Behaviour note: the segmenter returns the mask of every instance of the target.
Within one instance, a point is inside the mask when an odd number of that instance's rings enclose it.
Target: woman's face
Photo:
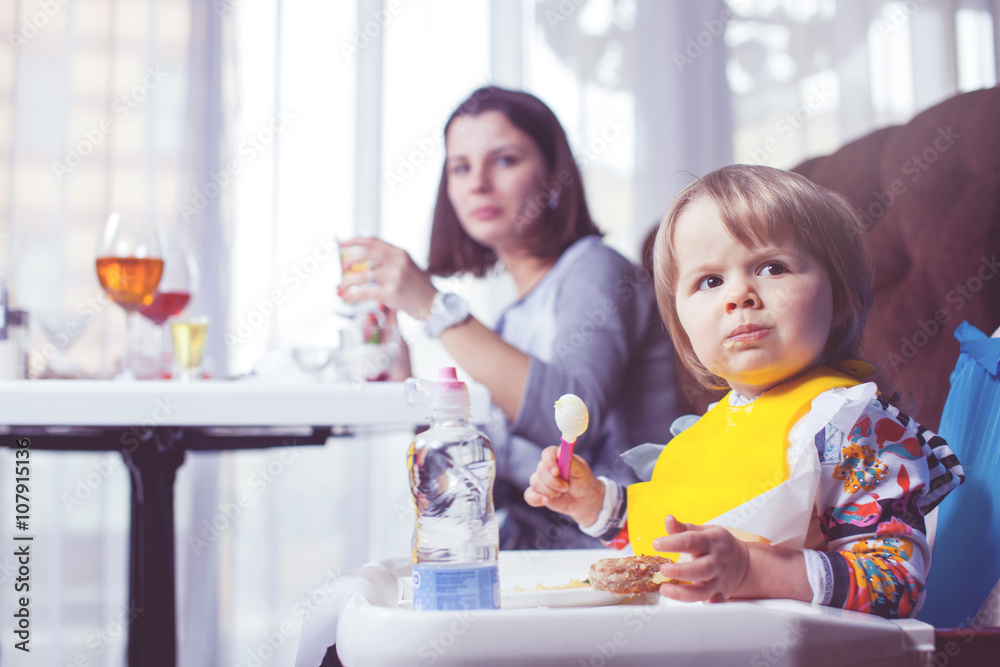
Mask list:
[[[477,115],[457,117],[452,123],[446,135],[446,161],[448,197],[464,230],[477,242],[496,251],[518,250],[527,247],[528,240],[524,232],[547,211],[549,192],[543,186],[549,174],[540,150],[530,136],[512,124],[501,111],[487,111]]]

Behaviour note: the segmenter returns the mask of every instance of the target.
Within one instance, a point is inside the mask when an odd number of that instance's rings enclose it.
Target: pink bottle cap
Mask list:
[[[441,388],[449,390],[456,390],[465,389],[465,383],[458,380],[456,369],[455,367],[443,367],[439,370],[438,383]]]

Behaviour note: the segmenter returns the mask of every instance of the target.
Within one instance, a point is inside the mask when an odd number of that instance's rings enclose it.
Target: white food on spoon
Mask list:
[[[589,420],[588,412],[585,404],[579,397],[573,394],[564,394],[555,403],[555,418],[557,426],[561,431],[563,440],[570,444],[586,431]]]

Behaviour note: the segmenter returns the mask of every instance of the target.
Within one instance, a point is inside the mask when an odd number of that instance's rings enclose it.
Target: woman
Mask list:
[[[496,505],[501,522],[501,549],[583,548],[600,546],[570,521],[543,508],[529,508],[522,496],[543,447],[560,442],[552,405],[564,393],[581,396],[591,414],[589,428],[577,441],[576,450],[597,472],[627,483],[636,480],[617,455],[638,443],[667,441],[669,425],[681,412],[674,353],[657,313],[652,286],[643,272],[601,241],[601,233],[590,218],[580,176],[561,125],[548,107],[532,95],[489,86],[476,91],[451,115],[445,127],[446,157],[434,215],[428,271],[419,269],[405,251],[377,239],[356,239],[342,244],[373,263],[375,269],[346,277],[339,291],[347,302],[375,299],[425,322],[425,333],[438,338],[458,364],[491,392],[495,416],[487,427],[497,453]],[[493,330],[469,315],[468,305],[458,295],[439,292],[429,278],[467,272],[481,277],[498,263],[512,276],[519,299],[506,309]]]

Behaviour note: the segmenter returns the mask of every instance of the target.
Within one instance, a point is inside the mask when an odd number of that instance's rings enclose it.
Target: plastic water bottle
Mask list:
[[[500,605],[498,569],[498,529],[494,511],[493,488],[495,477],[495,457],[492,443],[485,434],[469,426],[469,394],[465,383],[458,381],[454,368],[441,368],[437,383],[414,379],[407,380],[405,387],[408,402],[414,407],[425,409],[431,428],[415,436],[408,453],[410,484],[415,504],[416,520],[413,538],[413,584],[414,610],[498,609]]]

